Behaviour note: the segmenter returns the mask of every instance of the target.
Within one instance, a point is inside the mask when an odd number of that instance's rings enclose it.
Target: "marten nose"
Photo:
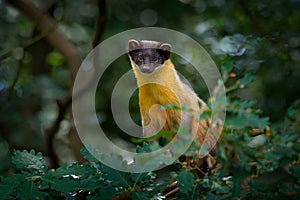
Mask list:
[[[151,58],[147,56],[147,57],[144,58],[144,63],[146,64],[150,64],[151,62]]]

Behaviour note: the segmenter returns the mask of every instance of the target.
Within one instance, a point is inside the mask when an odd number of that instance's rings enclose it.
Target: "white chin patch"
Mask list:
[[[154,68],[155,67],[151,66],[144,65],[137,68],[144,74],[150,75],[154,73],[158,70],[164,66],[162,65],[160,65]]]
[[[146,70],[150,70],[150,67],[145,65],[141,67],[141,69]]]

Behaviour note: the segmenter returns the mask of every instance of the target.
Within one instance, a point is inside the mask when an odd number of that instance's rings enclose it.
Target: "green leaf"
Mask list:
[[[137,153],[145,153],[154,151],[161,148],[157,142],[151,141],[148,143],[144,142],[142,146],[137,146],[137,148],[136,149]]]
[[[234,66],[233,60],[228,60],[222,65],[221,70],[222,68],[222,78],[225,83],[227,81],[229,77],[229,73],[230,73]]]
[[[45,199],[46,197],[46,193],[44,193],[37,188],[35,184],[31,181],[26,181],[22,183],[21,187],[18,188],[16,193],[18,197],[22,197],[22,199],[34,200],[39,199]]]
[[[23,173],[21,174],[14,174],[13,176],[6,178],[1,177],[0,191],[1,199],[44,199],[48,195],[38,189],[34,182],[34,180],[30,175],[29,173]]]
[[[15,199],[15,192],[17,188],[21,186],[21,184],[25,181],[25,177],[24,177],[20,174],[14,174],[13,176],[5,178],[6,177],[1,177],[1,182],[0,186],[1,196],[2,199]]]
[[[101,200],[99,199],[107,200],[114,199],[112,198],[120,193],[121,192],[117,192],[115,188],[111,187],[111,185],[107,187],[106,186],[102,187],[101,188],[101,189],[96,191],[95,194],[90,195],[92,196],[87,196],[87,199],[90,200]]]
[[[297,165],[295,166],[291,169],[292,174],[300,180],[300,165]]]
[[[53,179],[43,178],[42,181],[41,188],[44,189],[48,189],[57,191],[63,193],[67,194],[68,193],[74,192],[78,189],[80,188],[79,185],[80,184],[79,180],[75,179],[72,178],[72,176],[68,176],[60,179],[51,180]]]
[[[49,53],[47,58],[47,62],[49,65],[56,66],[60,66],[62,65],[64,61],[64,57],[60,54],[56,52],[51,52],[53,53]]]
[[[18,150],[14,152],[14,156],[12,157],[12,161],[16,166],[17,167],[24,170],[24,169],[28,169],[32,172],[39,173],[46,173],[48,169],[46,162],[43,158],[41,153],[40,152],[36,154],[34,150],[32,150],[29,152],[26,150],[20,151]]]
[[[93,153],[94,155],[98,155],[100,153],[96,151],[97,150],[91,147],[87,147],[83,146],[81,150],[80,149],[80,153],[84,156],[85,160],[86,158],[89,162],[97,164],[100,164],[100,162],[95,156],[94,158]],[[91,150],[92,152],[92,153],[90,152]]]
[[[132,173],[130,176],[132,181],[136,183],[143,182],[147,182],[152,181],[156,178],[156,174],[152,172],[147,172],[149,173]]]
[[[240,87],[242,88],[251,83],[254,79],[253,75],[249,73],[247,73],[244,78],[240,80]]]
[[[269,118],[267,117],[260,118],[259,116],[252,114],[248,114],[247,117],[247,121],[248,119],[247,125],[251,126],[255,128],[261,129],[262,130],[266,128],[269,124]]]
[[[176,179],[178,182],[178,186],[180,190],[180,192],[187,194],[189,192],[194,188],[195,178],[194,174],[189,171],[185,169],[184,169],[180,171],[180,172],[176,178]]]
[[[231,72],[232,68],[233,70],[234,64],[233,60],[227,60],[222,66],[222,71],[223,73],[227,73]]]
[[[234,112],[232,113],[237,113],[246,112],[247,109],[251,108],[254,104],[256,102],[252,101],[246,101],[234,100],[228,104],[228,106],[227,111]]]
[[[101,170],[101,172],[105,173],[104,176],[107,179],[111,181],[116,186],[120,186],[125,189],[126,188],[130,188],[133,182],[132,181],[130,178],[130,173],[128,173],[116,170],[111,168],[104,165],[102,165]]]
[[[245,113],[245,114],[238,116],[228,116],[226,119],[226,125],[230,128],[240,128],[238,129],[249,127],[257,128],[262,130],[268,126],[269,122],[269,118],[265,117],[266,118],[260,118],[259,116],[249,113]]]
[[[96,169],[90,167],[87,163],[80,165],[77,163],[73,163],[72,165],[68,166],[67,163],[64,163],[61,167],[53,171],[50,171],[49,173],[50,175],[55,177],[60,178],[67,175],[72,175],[80,177],[93,174],[96,174]]]
[[[49,189],[64,193],[65,197],[67,194],[71,192],[75,192],[77,190],[82,189],[90,191],[94,191],[97,185],[101,176],[98,174],[96,169],[91,167],[86,163],[82,165],[78,165],[77,163],[71,164],[73,165],[69,166],[68,167],[66,163],[56,170],[52,170],[48,172],[46,176],[42,177],[41,188],[44,189]]]

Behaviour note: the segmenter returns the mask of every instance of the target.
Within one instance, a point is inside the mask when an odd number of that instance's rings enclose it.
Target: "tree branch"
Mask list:
[[[79,51],[74,44],[70,42],[66,36],[57,29],[55,19],[54,21],[50,15],[44,13],[34,6],[30,1],[26,0],[8,0],[7,2],[12,5],[20,11],[32,21],[36,26],[36,30],[41,33],[46,33],[45,38],[53,48],[54,48],[63,55],[66,61],[71,73],[71,81],[70,85],[73,85],[75,78],[77,72],[81,64],[81,57]],[[57,117],[55,121],[49,129],[47,129],[47,142],[48,152],[49,156],[53,159],[53,163],[54,167],[59,167],[58,159],[53,146],[53,140],[59,128],[60,122],[62,121],[65,114],[72,101],[72,87],[70,87],[70,91],[67,92],[66,96],[62,99],[57,101],[59,109]],[[77,142],[76,144],[81,143]]]
[[[30,1],[26,0],[8,0],[7,2],[14,6],[32,21],[36,24],[36,28],[39,32],[44,33],[49,33],[45,37],[50,44],[59,52],[64,56],[67,62],[71,72],[72,76],[72,80],[74,80],[76,74],[79,67],[81,63],[81,58],[79,50],[77,49],[75,45],[71,43],[65,35],[59,31],[55,25],[57,23],[49,15],[44,13],[34,6]]]
[[[95,47],[100,43],[101,39],[102,36],[105,28],[107,16],[106,15],[106,0],[98,0],[98,16],[96,26],[96,32],[93,41],[93,47]]]

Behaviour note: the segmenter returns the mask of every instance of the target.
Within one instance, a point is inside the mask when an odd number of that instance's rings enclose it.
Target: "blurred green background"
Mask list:
[[[200,43],[209,52],[219,68],[229,57],[234,63],[234,77],[250,72],[254,74],[255,80],[249,87],[239,91],[237,95],[244,99],[251,99],[256,101],[255,107],[262,110],[261,116],[270,116],[270,121],[274,124],[283,120],[288,108],[293,105],[299,107],[300,88],[300,0],[251,0],[247,1],[237,0],[114,0],[103,1],[89,0],[69,1],[51,0],[47,1],[39,0],[1,0],[0,5],[0,112],[0,174],[6,174],[11,167],[9,156],[13,149],[34,149],[43,153],[51,166],[57,166],[63,162],[70,162],[76,160],[82,161],[79,151],[80,147],[71,115],[69,93],[72,87],[74,68],[78,67],[78,61],[86,56],[96,44],[116,34],[129,29],[148,26],[164,27],[185,33]],[[130,62],[125,54],[114,62],[104,75],[96,97],[99,119],[109,134],[119,132],[112,119],[110,108],[110,96],[114,84],[122,74],[130,69]],[[208,96],[205,86],[198,75],[188,70],[180,70],[191,83],[199,95],[207,100]],[[132,98],[132,116],[137,123],[139,121],[136,93]],[[174,58],[174,63],[178,66],[183,65],[181,58]],[[57,28],[61,34],[53,38],[49,38]],[[32,17],[33,12],[40,13]],[[43,23],[46,18],[48,23]]]

